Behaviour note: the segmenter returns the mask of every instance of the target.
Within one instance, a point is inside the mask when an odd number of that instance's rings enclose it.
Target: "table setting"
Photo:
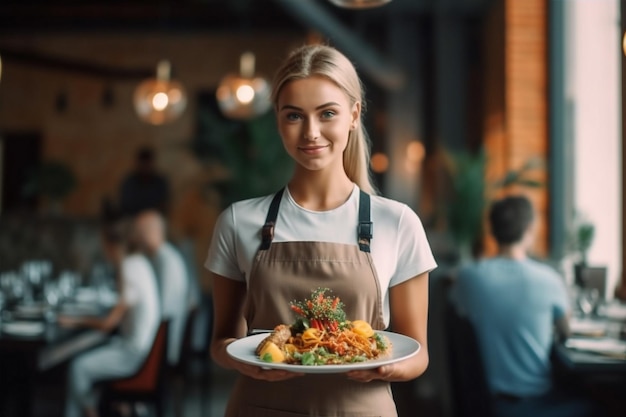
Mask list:
[[[570,369],[616,373],[626,373],[626,304],[618,300],[604,300],[594,288],[577,288],[573,299],[574,309],[573,315],[569,321],[570,335],[566,340],[556,346],[557,357]]]
[[[41,335],[46,331],[46,326],[51,319],[58,297],[52,290],[52,264],[49,260],[26,260],[18,270],[1,272],[0,275],[0,337],[12,336],[21,337],[32,337]]]
[[[59,324],[57,319],[60,315],[67,316],[99,316],[105,314],[116,301],[116,295],[107,278],[107,272],[104,265],[95,265],[86,283],[77,272],[62,269],[56,272],[51,261],[44,259],[30,259],[23,262],[20,267],[9,271],[0,272],[0,350],[34,350],[45,347],[51,348],[71,340],[85,331],[63,327]]]

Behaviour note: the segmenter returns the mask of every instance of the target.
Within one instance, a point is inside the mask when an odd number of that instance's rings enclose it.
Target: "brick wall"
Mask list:
[[[545,168],[532,171],[532,178],[544,182],[544,186],[538,189],[514,187],[490,193],[489,198],[496,198],[508,193],[523,193],[529,196],[537,209],[538,219],[538,230],[535,250],[537,255],[544,256],[548,254],[548,212],[549,196],[547,187],[548,135],[548,90],[547,85],[548,69],[547,48],[548,44],[547,21],[548,5],[546,0],[502,0],[495,2],[485,25],[487,84],[485,94],[484,140],[489,160],[486,176],[489,181],[501,178],[510,170],[519,168],[531,158],[542,158]],[[493,254],[494,244],[488,239],[487,250]]]
[[[64,58],[124,68],[152,68],[164,56],[171,60],[175,76],[184,84],[189,94],[189,105],[182,118],[171,124],[158,127],[145,124],[136,117],[132,105],[132,93],[138,82],[126,80],[105,80],[82,74],[35,67],[5,58],[0,86],[0,132],[36,131],[41,133],[43,140],[43,159],[64,160],[75,172],[79,181],[78,187],[64,203],[64,210],[68,215],[86,217],[97,216],[102,198],[108,196],[116,199],[118,184],[131,167],[135,150],[141,145],[150,144],[157,149],[159,169],[171,179],[173,194],[171,229],[174,238],[190,238],[196,243],[198,262],[204,259],[215,218],[219,211],[219,202],[214,197],[204,195],[200,186],[214,174],[199,163],[187,147],[194,130],[196,116],[194,98],[198,91],[214,89],[224,74],[238,71],[240,53],[249,49],[257,55],[257,72],[269,76],[287,51],[304,40],[296,35],[280,33],[243,36],[212,34],[158,36],[154,34],[89,34],[75,35],[51,34],[0,38],[0,46],[32,50]],[[109,108],[102,105],[102,95],[105,88],[111,86],[115,102]],[[55,106],[57,95],[66,91],[68,106],[63,112],[58,112]]]

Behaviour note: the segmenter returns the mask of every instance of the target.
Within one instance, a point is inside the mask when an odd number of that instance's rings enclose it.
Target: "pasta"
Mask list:
[[[346,321],[343,305],[338,297],[326,297],[327,288],[319,288],[313,292],[311,298],[302,302],[292,302],[291,307],[297,317],[294,323],[289,326],[285,324],[278,325],[271,334],[258,345],[256,352],[260,359],[269,362],[282,362],[301,365],[328,365],[361,362],[378,358],[388,355],[391,350],[391,344],[387,338],[373,330],[369,323],[362,320]]]

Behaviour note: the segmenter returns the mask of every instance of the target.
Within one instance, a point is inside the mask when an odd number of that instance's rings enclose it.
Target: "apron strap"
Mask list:
[[[373,236],[373,224],[370,217],[370,195],[361,190],[360,190],[359,213],[359,222],[357,230],[359,247],[361,251],[369,253],[370,251],[370,242]]]
[[[259,250],[267,250],[270,246],[274,237],[274,229],[276,222],[280,204],[284,190],[284,187],[275,194],[271,202],[266,219],[264,226],[262,228],[262,242]]]
[[[370,195],[360,189],[359,214],[359,222],[357,230],[358,236],[358,242],[360,250],[364,252],[370,252],[370,242],[373,236],[373,224],[370,215]],[[282,187],[274,196],[270,205],[264,226],[262,228],[262,240],[260,250],[268,250],[274,237],[274,231],[280,204],[284,190]]]

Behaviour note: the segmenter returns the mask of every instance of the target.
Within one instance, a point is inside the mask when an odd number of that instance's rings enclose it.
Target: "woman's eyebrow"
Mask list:
[[[296,106],[287,104],[281,107],[280,110],[281,111],[289,109],[292,110],[302,111],[302,108],[300,108]],[[330,102],[323,104],[316,107],[315,110],[317,110],[328,107],[333,106],[339,106],[339,104],[335,102]]]

